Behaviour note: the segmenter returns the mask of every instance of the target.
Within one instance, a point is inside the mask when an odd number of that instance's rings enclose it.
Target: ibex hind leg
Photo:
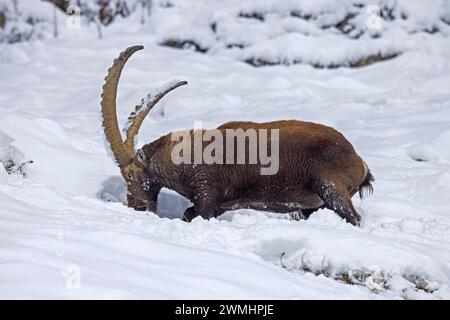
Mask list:
[[[354,208],[349,194],[345,187],[338,182],[331,180],[325,179],[316,182],[313,187],[315,191],[324,202],[325,207],[336,212],[339,216],[343,218],[348,222],[356,226],[359,226],[361,218]]]

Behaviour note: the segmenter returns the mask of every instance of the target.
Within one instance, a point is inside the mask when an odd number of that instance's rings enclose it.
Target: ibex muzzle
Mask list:
[[[246,208],[285,213],[299,211],[306,217],[319,208],[329,208],[354,225],[359,225],[360,217],[353,206],[351,198],[358,190],[361,197],[365,188],[371,193],[373,177],[365,163],[357,154],[345,137],[333,128],[318,124],[293,120],[277,121],[265,123],[245,122],[228,122],[214,129],[226,135],[227,130],[277,130],[279,145],[278,155],[279,167],[275,175],[261,175],[262,162],[240,164],[223,162],[210,164],[174,163],[171,157],[174,148],[178,142],[173,140],[170,134],[161,137],[138,150],[134,148],[136,136],[143,121],[150,111],[163,96],[174,89],[188,83],[184,81],[173,82],[146,103],[142,102],[130,116],[125,141],[123,141],[117,121],[116,108],[117,87],[121,72],[128,58],[143,46],[133,46],[121,53],[108,71],[103,88],[101,105],[103,117],[103,127],[116,161],[126,182],[128,190],[128,205],[138,210],[147,210],[155,212],[158,194],[163,187],[169,188],[188,198],[194,205],[185,211],[183,219],[189,221],[199,215],[205,218],[216,217],[227,210]],[[184,132],[194,138],[194,130]],[[224,142],[223,147],[226,154],[227,146]],[[202,134],[209,134],[208,130]]]

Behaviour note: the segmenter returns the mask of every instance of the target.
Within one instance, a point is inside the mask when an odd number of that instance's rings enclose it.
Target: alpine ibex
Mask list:
[[[361,198],[365,189],[372,193],[373,176],[364,161],[358,156],[353,147],[342,134],[330,127],[314,123],[291,120],[264,123],[246,122],[228,122],[214,130],[224,133],[229,129],[278,129],[279,153],[279,168],[276,174],[263,176],[260,172],[262,163],[227,164],[207,164],[173,163],[171,156],[174,148],[178,141],[174,141],[170,134],[163,136],[135,151],[135,139],[143,121],[150,111],[163,96],[178,87],[188,83],[184,81],[175,81],[148,101],[143,101],[130,116],[124,142],[117,123],[116,106],[117,87],[121,72],[128,58],[144,46],[132,46],[122,52],[108,71],[103,88],[101,105],[104,132],[128,189],[128,205],[138,210],[147,210],[155,212],[158,194],[163,187],[174,190],[189,199],[194,205],[185,211],[183,218],[187,222],[200,215],[204,218],[216,217],[227,210],[247,208],[285,213],[299,211],[306,216],[320,208],[329,208],[353,225],[359,225],[360,217],[352,205],[351,197],[359,191]],[[195,130],[183,131],[191,137],[195,135]],[[206,135],[210,130],[202,130]]]

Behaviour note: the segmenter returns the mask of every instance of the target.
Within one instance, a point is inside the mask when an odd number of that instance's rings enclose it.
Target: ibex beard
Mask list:
[[[144,47],[134,46],[122,52],[108,71],[103,89],[101,106],[104,132],[128,188],[127,205],[138,210],[156,211],[158,194],[163,187],[173,190],[189,199],[194,204],[184,212],[183,219],[189,221],[198,216],[205,218],[216,217],[228,210],[245,208],[284,213],[299,212],[306,217],[320,208],[328,208],[353,225],[359,225],[361,218],[354,208],[351,199],[354,194],[359,192],[361,198],[365,190],[372,192],[373,176],[364,161],[358,155],[349,141],[335,129],[315,123],[292,120],[285,120],[262,123],[243,121],[228,122],[212,130],[188,130],[169,133],[135,151],[135,138],[144,119],[161,98],[169,92],[188,83],[184,81],[171,82],[153,96],[137,105],[129,119],[124,142],[119,129],[116,112],[117,85],[124,65],[130,56]]]

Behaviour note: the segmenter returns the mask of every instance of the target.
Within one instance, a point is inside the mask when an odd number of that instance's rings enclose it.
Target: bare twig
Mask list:
[[[289,270],[287,271],[291,271],[296,267],[289,268],[285,265],[283,261],[283,257],[284,257],[286,253],[285,252],[282,252],[281,256],[280,254],[280,263],[282,267],[283,268]]]
[[[23,175],[21,176],[26,176],[26,174],[24,170],[26,164],[31,164],[35,162],[33,160],[29,160],[29,161],[24,162],[17,167],[14,171],[11,171],[11,173],[15,173],[18,172]]]

